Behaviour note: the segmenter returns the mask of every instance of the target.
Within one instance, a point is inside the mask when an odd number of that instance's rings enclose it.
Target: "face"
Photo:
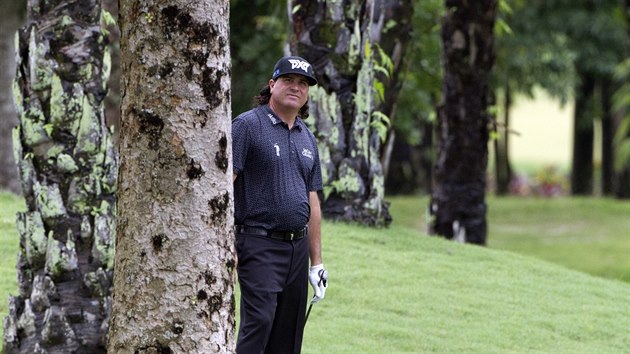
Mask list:
[[[275,80],[270,80],[271,98],[270,99],[272,106],[286,109],[297,110],[304,106],[308,99],[309,85],[306,77],[298,74],[288,74],[279,77]]]

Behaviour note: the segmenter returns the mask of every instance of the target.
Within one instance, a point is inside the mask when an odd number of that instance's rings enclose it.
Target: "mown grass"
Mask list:
[[[330,273],[330,286],[325,300],[314,308],[306,328],[304,353],[393,353],[397,352],[480,353],[538,352],[553,353],[624,353],[630,349],[630,284],[596,277],[547,262],[509,252],[453,243],[441,239],[422,236],[411,228],[397,224],[386,230],[370,229],[354,226],[325,223],[324,228],[325,241],[324,246],[325,263]]]
[[[553,221],[570,225],[594,222],[592,226],[582,225],[576,229],[616,231],[607,227],[621,207],[622,212],[628,211],[614,202],[593,200],[489,199],[490,235],[488,248],[458,244],[438,238],[425,236],[424,211],[427,199],[418,197],[390,198],[395,222],[388,229],[368,229],[360,226],[323,222],[324,262],[330,273],[330,285],[323,301],[314,306],[306,326],[303,353],[540,353],[630,353],[630,283],[595,276],[560,265],[497,248],[519,247],[520,237],[547,239],[541,232],[555,228]],[[0,224],[2,256],[0,267],[3,285],[0,289],[0,316],[5,317],[7,292],[15,293],[15,255],[17,251],[17,236],[14,230],[14,214],[21,205],[17,197],[1,195]],[[565,252],[575,252],[575,258],[597,256],[597,252],[583,252],[576,247]],[[595,209],[602,208],[611,219],[605,219]],[[572,230],[567,233],[581,239],[580,233]],[[559,213],[544,220],[540,219],[545,214]],[[498,225],[495,218],[507,219]],[[586,218],[591,214],[600,215],[594,219]],[[516,233],[522,227],[530,231]]]
[[[18,251],[19,239],[16,227],[16,212],[26,209],[22,198],[12,194],[4,192],[0,192],[0,313],[1,323],[8,312],[8,298],[9,294],[17,295],[17,291],[16,268]],[[3,329],[0,325],[0,337],[2,339]],[[0,339],[0,348],[2,348],[2,342]]]
[[[544,198],[488,197],[488,247],[492,248],[512,251],[546,260],[598,276],[630,282],[630,201],[602,198]],[[392,203],[392,213],[395,217],[394,223],[416,230],[421,233],[426,233],[426,211],[428,204],[428,197],[396,197],[388,198]]]

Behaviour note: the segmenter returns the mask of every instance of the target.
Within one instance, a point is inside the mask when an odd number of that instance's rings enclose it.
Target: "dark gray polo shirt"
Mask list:
[[[266,104],[243,113],[232,121],[233,156],[234,173],[238,175],[234,185],[235,209],[235,224],[257,227],[280,231],[301,229],[307,224],[310,214],[309,191],[322,191],[322,180],[320,163],[316,140],[303,121],[298,118],[291,130]]]

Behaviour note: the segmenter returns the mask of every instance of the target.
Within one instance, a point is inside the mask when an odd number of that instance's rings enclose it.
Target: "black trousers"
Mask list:
[[[300,353],[301,349],[308,292],[308,237],[292,241],[282,241],[259,235],[236,234],[236,247],[238,259],[237,271],[241,294],[240,311],[240,322],[236,350],[237,354],[268,353],[278,354],[287,353]]]

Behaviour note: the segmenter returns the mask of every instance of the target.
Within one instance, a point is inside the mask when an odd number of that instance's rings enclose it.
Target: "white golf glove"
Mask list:
[[[327,287],[328,279],[328,272],[324,268],[323,264],[318,264],[320,265],[311,266],[309,272],[309,281],[314,291],[314,295],[311,301],[311,304],[317,303],[325,297],[325,292]]]

